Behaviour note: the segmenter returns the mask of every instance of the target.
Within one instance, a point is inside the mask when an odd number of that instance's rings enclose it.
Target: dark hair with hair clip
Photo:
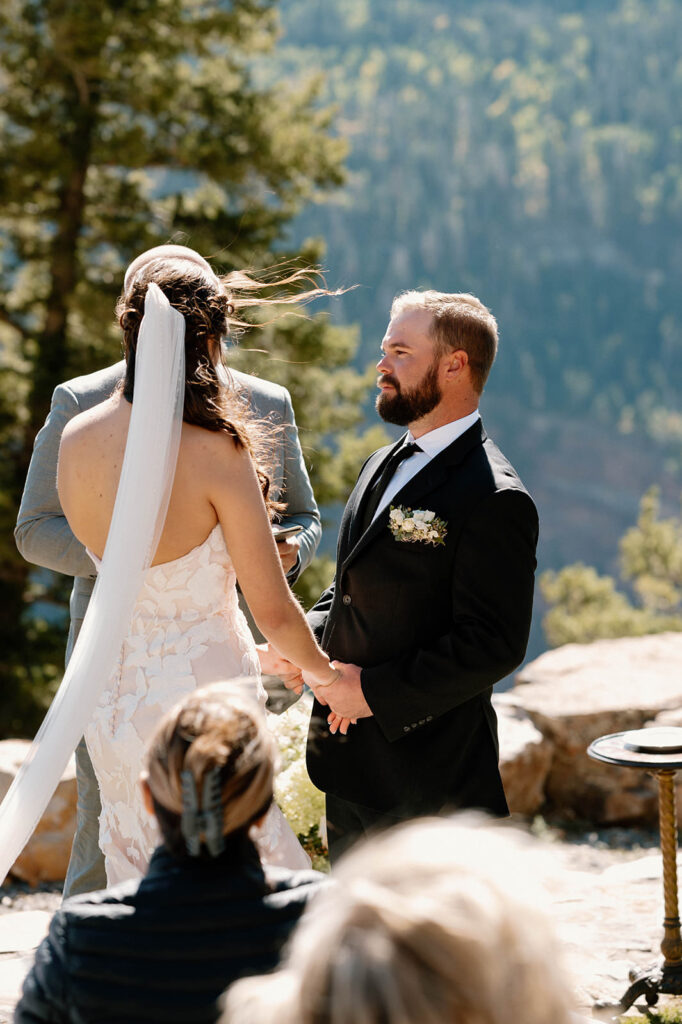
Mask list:
[[[234,684],[218,684],[192,692],[163,718],[149,744],[147,756],[148,780],[155,812],[165,845],[175,856],[210,858],[223,854],[241,857],[251,844],[248,835],[250,827],[266,813],[272,801],[276,751],[275,741],[267,728],[261,707],[242,697]]]
[[[253,457],[265,500],[271,514],[282,511],[284,506],[269,500],[270,478],[269,454],[272,449],[274,426],[258,422],[250,412],[246,397],[227,371],[227,384],[219,378],[215,363],[220,359],[220,340],[226,332],[233,305],[219,279],[192,260],[167,256],[153,259],[142,265],[119,300],[116,312],[123,332],[126,367],[123,389],[124,398],[132,402],[134,397],[135,359],[139,330],[144,314],[144,305],[148,284],[154,281],[185,321],[185,372],[184,421],[214,432],[221,431],[230,435],[238,447],[247,449]]]
[[[144,304],[148,284],[154,282],[162,290],[170,303],[185,318],[185,372],[184,421],[208,430],[227,432],[239,447],[246,448],[252,455],[270,515],[284,511],[285,506],[268,498],[272,468],[270,462],[276,428],[272,423],[257,421],[250,412],[246,396],[227,371],[228,386],[219,379],[216,366],[220,358],[220,341],[230,327],[240,330],[250,326],[238,313],[241,309],[300,304],[322,295],[339,294],[315,286],[316,271],[298,270],[274,276],[272,280],[258,281],[245,272],[235,271],[221,278],[194,259],[181,255],[166,254],[152,257],[141,263],[117,304],[116,313],[124,335],[124,353],[127,367],[122,391],[128,402],[134,400],[135,358],[139,329],[144,313]],[[272,288],[279,289],[273,296],[266,293]],[[302,291],[296,291],[303,285],[313,285]]]
[[[202,799],[200,808],[196,782],[191,771],[185,770],[181,773],[183,811],[181,817],[181,830],[189,856],[197,857],[200,853],[203,842],[206,846],[209,854],[213,857],[218,856],[225,848],[223,830],[221,769],[218,765],[204,773]]]

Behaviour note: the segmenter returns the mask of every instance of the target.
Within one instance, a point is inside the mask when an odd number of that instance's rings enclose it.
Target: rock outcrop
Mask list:
[[[608,733],[640,728],[649,723],[676,724],[669,719],[682,708],[682,633],[665,633],[652,636],[602,640],[589,644],[568,644],[541,655],[520,671],[513,689],[497,697],[497,706],[525,712],[553,747],[552,761],[545,784],[545,810],[551,814],[598,823],[630,822],[651,824],[657,820],[656,780],[642,770],[615,767],[591,760],[585,752],[593,739]],[[682,779],[678,787],[678,805],[682,805]]]
[[[12,875],[32,885],[45,881],[59,881],[65,879],[76,822],[77,790],[74,759],[71,758],[54,794],[31,839],[11,870]],[[0,799],[5,795],[25,758],[31,743],[25,740],[0,740]]]
[[[539,656],[519,673],[514,689],[493,698],[499,724],[501,774],[512,813],[530,816],[541,810],[550,816],[597,824],[656,824],[658,812],[656,780],[644,771],[614,766],[591,760],[585,750],[599,736],[654,724],[682,726],[682,632],[650,636],[597,641],[587,645],[570,644]],[[77,790],[73,758],[32,838],[14,866],[11,874],[32,884],[65,878],[76,821]],[[28,740],[0,741],[0,799],[6,793],[29,749]],[[678,815],[682,821],[682,771],[677,786]]]
[[[497,706],[526,712],[539,731],[553,746],[552,762],[544,785],[547,813],[595,823],[629,823],[654,824],[657,819],[657,781],[644,771],[613,766],[594,761],[586,755],[587,746],[599,736],[642,727],[649,723],[677,724],[682,718],[669,719],[682,708],[682,633],[669,633],[650,636],[597,641],[587,645],[570,644],[541,655],[519,673],[515,687],[497,698]],[[678,808],[682,803],[682,779],[678,787]]]
[[[545,784],[552,760],[553,745],[536,727],[527,713],[521,707],[512,707],[495,697],[493,701],[498,719],[498,729],[500,748],[500,771],[511,814],[534,815],[545,802]]]

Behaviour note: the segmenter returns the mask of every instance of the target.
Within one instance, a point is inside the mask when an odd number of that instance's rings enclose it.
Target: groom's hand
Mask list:
[[[335,732],[340,724],[338,720],[345,719],[353,722],[360,718],[369,717],[373,714],[365,699],[361,685],[361,667],[353,664],[334,661],[332,666],[340,671],[340,677],[329,685],[322,688],[325,702],[329,705],[331,713],[328,719],[331,730]]]

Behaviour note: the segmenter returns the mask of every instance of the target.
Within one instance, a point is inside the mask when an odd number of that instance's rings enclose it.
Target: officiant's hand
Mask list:
[[[300,540],[295,536],[277,542],[277,548],[285,575],[295,566],[299,558]]]
[[[286,688],[291,690],[300,695],[303,690],[303,680],[300,668],[286,659],[269,643],[256,644],[262,673],[275,676],[282,680]]]

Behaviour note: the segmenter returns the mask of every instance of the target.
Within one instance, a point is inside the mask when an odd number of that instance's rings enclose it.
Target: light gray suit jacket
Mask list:
[[[67,658],[84,616],[95,581],[94,565],[82,545],[72,533],[60,505],[56,484],[56,474],[59,446],[64,426],[71,418],[107,399],[123,376],[125,363],[117,364],[59,385],[54,392],[50,413],[36,439],[15,529],[15,540],[20,553],[28,561],[75,578],[70,603],[71,626]],[[313,558],[321,537],[320,517],[304,463],[289,393],[283,386],[233,370],[234,379],[248,392],[251,407],[257,417],[279,427],[273,461],[272,495],[287,503],[287,510],[282,525],[300,524],[304,529],[298,536],[300,547],[298,564],[290,571],[288,578],[291,583]]]
[[[65,383],[56,388],[47,420],[36,439],[15,530],[16,545],[26,561],[75,577],[70,603],[71,622],[66,654],[68,660],[87,608],[95,580],[94,566],[83,546],[74,536],[61,509],[56,486],[56,475],[59,446],[64,426],[72,417],[98,404],[110,396],[124,374],[124,362]],[[289,573],[290,582],[312,561],[321,536],[320,518],[303,460],[290,397],[285,388],[235,371],[234,376],[247,391],[252,409],[260,420],[269,420],[281,429],[276,432],[276,450],[273,454],[273,496],[287,503],[286,525],[301,524],[299,562]],[[76,749],[78,789],[77,828],[64,890],[65,897],[106,887],[106,877],[103,858],[98,844],[100,803],[97,783],[84,741]],[[246,607],[242,605],[254,633],[260,638]]]

